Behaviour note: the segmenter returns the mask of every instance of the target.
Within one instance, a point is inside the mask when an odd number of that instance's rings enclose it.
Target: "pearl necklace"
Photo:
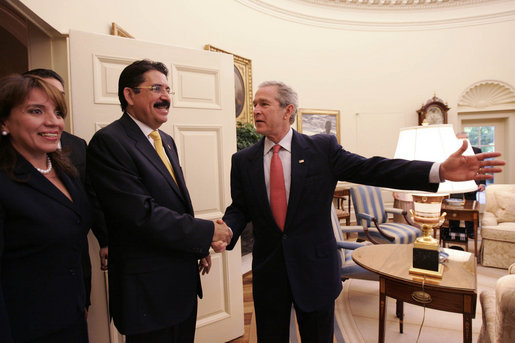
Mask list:
[[[52,168],[53,168],[51,160],[49,156],[47,154],[47,164],[48,168],[46,169],[44,169],[36,168],[36,170],[45,175],[51,172]]]

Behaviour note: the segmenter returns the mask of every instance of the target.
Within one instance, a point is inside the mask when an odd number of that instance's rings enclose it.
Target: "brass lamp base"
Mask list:
[[[432,237],[430,233],[436,225],[434,224],[421,224],[423,232],[424,230],[424,235],[418,238],[413,245],[413,260],[411,268],[409,270],[409,274],[425,275],[434,278],[441,279],[443,275],[443,267],[440,263],[440,253],[438,243],[438,241]]]
[[[446,213],[441,214],[441,203],[444,197],[443,195],[419,195],[413,194],[414,206],[414,210],[410,210],[411,216],[414,222],[419,225],[423,232],[423,236],[418,238],[414,243],[413,252],[412,266],[409,270],[410,274],[426,275],[435,278],[441,279],[443,275],[443,266],[439,262],[439,242],[431,236],[431,232],[435,227],[439,227],[444,222]]]
[[[443,265],[439,263],[438,271],[434,271],[430,270],[417,268],[412,267],[408,270],[410,274],[423,275],[435,278],[442,279],[443,275]]]

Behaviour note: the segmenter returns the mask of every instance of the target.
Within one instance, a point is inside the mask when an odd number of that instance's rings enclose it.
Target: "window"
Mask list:
[[[495,126],[474,126],[472,127],[465,127],[464,130],[469,136],[469,140],[472,146],[480,148],[484,152],[495,152]]]
[[[464,132],[468,133],[470,144],[473,146],[481,149],[482,152],[495,152],[495,126],[464,126]],[[489,179],[491,180],[486,180],[487,185],[494,183],[494,179]]]

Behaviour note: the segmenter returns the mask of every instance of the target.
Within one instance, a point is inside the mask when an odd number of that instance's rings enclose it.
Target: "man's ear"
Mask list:
[[[284,119],[288,119],[289,120],[292,115],[294,110],[294,105],[292,104],[290,104],[285,107],[285,112]]]
[[[134,98],[133,100],[134,95],[134,91],[130,88],[129,87],[125,87],[123,91],[123,92],[125,99],[130,106],[134,105]]]

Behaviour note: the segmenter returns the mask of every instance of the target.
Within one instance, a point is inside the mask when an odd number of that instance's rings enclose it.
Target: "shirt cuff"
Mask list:
[[[429,182],[432,183],[440,183],[445,181],[445,179],[441,178],[440,175],[439,171],[440,165],[442,163],[434,162],[432,166],[430,171],[429,178]]]

